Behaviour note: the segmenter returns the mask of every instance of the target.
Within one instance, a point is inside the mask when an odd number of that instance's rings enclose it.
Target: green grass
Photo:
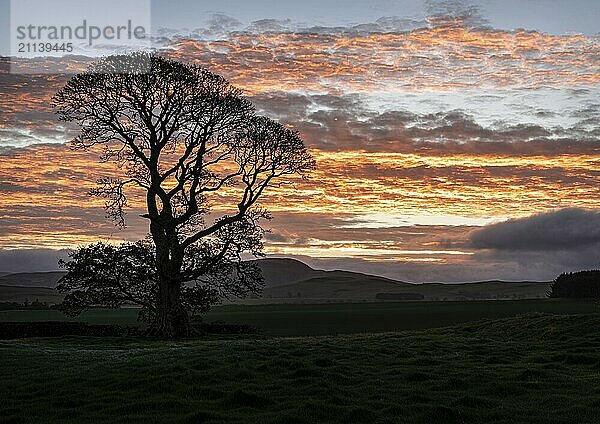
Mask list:
[[[569,316],[529,314],[524,316],[465,324],[457,327],[368,335],[285,338],[264,337],[230,340],[166,342],[140,339],[100,339],[84,338],[38,339],[0,342],[0,423],[279,423],[541,423],[597,423],[600,415],[600,314]]]
[[[206,317],[206,321],[217,320],[233,323],[244,323],[258,327],[265,335],[296,336],[344,334],[367,332],[383,332],[440,327],[487,318],[499,318],[534,312],[541,312],[557,314],[576,314],[600,312],[600,306],[595,302],[571,300],[521,300],[517,301],[425,302],[375,303],[345,304],[291,305],[227,306],[216,309]]]
[[[344,304],[287,305],[224,306],[213,309],[204,320],[208,322],[217,321],[240,324],[248,324],[258,327],[265,335],[297,336],[343,334],[366,332],[380,332],[438,327],[486,318],[502,318],[530,312],[540,312],[558,314],[576,314],[600,312],[600,306],[592,302],[572,300],[520,300],[516,301],[428,302],[374,303]],[[135,325],[137,313],[136,309],[123,309],[119,310],[90,310],[77,319],[92,324],[105,324],[110,323]],[[0,311],[0,321],[20,321],[65,320],[65,316],[57,311]]]

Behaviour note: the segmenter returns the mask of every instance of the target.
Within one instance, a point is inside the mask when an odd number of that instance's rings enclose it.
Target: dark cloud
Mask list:
[[[291,25],[292,23],[290,19],[285,20],[267,19],[262,20],[254,21],[245,30],[252,33],[282,33],[292,31]]]
[[[545,251],[582,248],[595,244],[600,244],[600,211],[575,208],[568,208],[546,213],[537,214],[526,218],[514,219],[495,224],[489,225],[480,230],[473,232],[470,237],[472,245],[477,249],[516,250],[538,250]],[[600,255],[596,256],[600,259]]]
[[[455,110],[433,113],[415,113],[405,109],[377,112],[367,109],[360,96],[355,94],[345,95],[305,95],[296,93],[273,92],[257,94],[251,97],[261,112],[274,117],[284,123],[292,125],[300,130],[310,147],[326,150],[358,150],[405,153],[458,154],[488,155],[495,154],[525,155],[586,154],[600,151],[600,123],[590,122],[567,128],[546,128],[539,124],[513,124],[501,122],[491,126],[485,126],[477,122],[476,117],[462,110]]]
[[[271,231],[270,232],[266,232],[264,236],[265,241],[269,243],[281,243],[288,244],[294,241],[289,237],[283,234],[277,232]]]
[[[477,28],[487,26],[489,23],[482,15],[480,8],[471,2],[462,0],[426,0],[425,5],[427,12],[429,22],[433,25],[443,25],[449,22],[453,23],[458,22],[462,23],[466,27]]]
[[[236,19],[223,14],[213,14],[208,19],[206,27],[197,29],[192,33],[197,36],[214,37],[223,36],[228,33],[233,31],[238,30],[242,27],[242,23]]]

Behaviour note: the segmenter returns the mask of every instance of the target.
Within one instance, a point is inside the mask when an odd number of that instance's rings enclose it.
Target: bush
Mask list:
[[[584,271],[572,273],[564,273],[555,279],[548,294],[552,298],[577,298],[600,299],[600,270],[596,270],[592,271]]]

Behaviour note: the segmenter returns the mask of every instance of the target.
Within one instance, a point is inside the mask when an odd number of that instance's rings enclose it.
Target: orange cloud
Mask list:
[[[340,229],[359,218],[363,224],[346,229],[346,240],[356,240],[366,227],[380,228],[380,224],[369,219],[384,216],[391,217],[389,226],[394,226],[394,219],[422,215],[440,218],[452,226],[453,217],[462,217],[461,223],[476,222],[481,218],[498,218],[522,216],[549,209],[570,206],[596,208],[600,192],[597,182],[600,175],[600,155],[524,156],[486,156],[452,155],[438,156],[396,153],[370,153],[358,151],[325,152],[313,150],[318,167],[309,180],[298,179],[292,184],[274,188],[266,195],[263,202],[277,217],[308,212],[315,215],[344,218],[331,225]],[[143,193],[130,191],[129,231],[121,233],[102,217],[103,200],[88,197],[87,193],[99,176],[119,175],[113,165],[98,163],[96,153],[75,152],[63,145],[47,145],[20,149],[0,155],[0,217],[3,223],[0,239],[1,247],[34,246],[66,247],[100,238],[141,238],[146,232],[146,222],[138,216],[144,208]],[[227,210],[226,205],[235,205],[235,188],[217,194],[212,200],[216,211]],[[352,244],[337,247],[356,249]],[[354,231],[355,237],[347,236]]]
[[[190,60],[223,73],[250,92],[260,92],[278,90],[323,91],[413,91],[515,86],[528,88],[562,85],[592,85],[600,82],[600,61],[597,53],[600,47],[597,39],[579,35],[557,36],[522,30],[512,32],[489,29],[467,28],[458,21],[402,33],[269,33],[265,34],[233,33],[225,40],[216,41],[192,39],[179,39],[167,44],[173,56]]]
[[[247,92],[265,112],[301,130],[319,164],[311,179],[272,189],[263,200],[275,215],[273,238],[267,240],[269,251],[285,255],[346,256],[371,260],[396,260],[432,263],[456,263],[471,255],[464,235],[485,220],[518,217],[561,207],[598,208],[600,161],[597,109],[592,100],[600,79],[600,39],[578,35],[555,36],[531,31],[506,31],[465,26],[461,19],[450,19],[425,28],[393,33],[349,31],[229,33],[216,40],[186,38],[166,40],[163,54],[200,64],[227,77]],[[71,133],[59,125],[50,108],[50,98],[66,80],[66,75],[25,76],[0,73],[0,144],[32,147],[0,151],[0,248],[45,247],[68,247],[100,239],[117,240],[143,237],[147,223],[137,216],[144,209],[141,193],[131,192],[127,231],[121,232],[103,218],[102,200],[86,196],[98,177],[117,174],[113,164],[100,164],[95,153],[73,152],[63,144],[38,144],[66,141]],[[525,126],[507,120],[487,127],[467,113],[447,110],[432,112],[406,110],[370,111],[361,104],[362,95],[389,95],[396,96],[449,91],[458,97],[468,89],[485,94],[488,89],[515,89],[501,94],[521,103],[521,95],[543,89],[573,89],[573,99],[563,113],[575,115],[573,127],[542,126],[535,113],[549,113],[541,107],[532,111]],[[214,196],[215,211],[226,208],[236,194],[233,188]],[[65,69],[80,70],[89,62],[84,57],[65,64]],[[414,231],[397,230],[405,225]],[[30,66],[45,66],[42,60]]]

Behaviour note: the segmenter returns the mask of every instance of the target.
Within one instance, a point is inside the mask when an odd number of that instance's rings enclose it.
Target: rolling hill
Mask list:
[[[0,285],[0,302],[10,302],[23,303],[26,301],[30,302],[37,301],[52,304],[60,303],[64,295],[62,295],[52,288],[42,287],[27,287],[4,285]]]
[[[280,303],[339,301],[391,301],[414,300],[473,300],[496,299],[529,299],[545,297],[548,287],[548,283],[528,282],[508,282],[494,281],[459,284],[440,284],[436,283],[414,284],[397,281],[383,277],[347,271],[326,271],[314,269],[300,261],[289,259],[262,259],[257,261],[262,270],[265,281],[265,287],[261,299],[251,299],[241,302]],[[31,301],[36,299],[49,302],[59,301],[61,297],[53,289],[64,272],[19,273],[0,276],[0,301]]]
[[[66,273],[62,271],[56,271],[54,272],[44,272],[22,273],[14,273],[0,276],[0,285],[9,286],[32,287],[39,287],[54,288],[59,280]]]
[[[62,300],[63,296],[54,289],[58,281],[65,273],[57,271],[57,272],[14,273],[0,276],[0,302],[16,302],[18,303],[38,301],[53,304],[58,303]]]
[[[291,283],[274,286],[265,285],[264,297],[278,297],[283,298],[287,297],[349,299],[374,299],[377,293],[387,293],[410,292],[414,285],[400,282],[381,277],[345,271],[320,271],[319,273],[308,278]]]
[[[325,271],[316,270],[300,261],[291,259],[277,258],[271,259],[261,259],[253,262],[258,264],[261,269],[265,282],[265,288],[272,288],[294,283],[312,278],[323,276]]]
[[[355,301],[370,300],[473,300],[496,299],[521,299],[544,298],[548,289],[548,283],[532,282],[513,282],[491,281],[474,283],[452,284],[431,283],[421,284],[406,283],[382,277],[347,271],[330,271],[316,270],[301,262],[291,259],[265,259],[258,261],[265,279],[264,300],[306,301],[329,300]]]

